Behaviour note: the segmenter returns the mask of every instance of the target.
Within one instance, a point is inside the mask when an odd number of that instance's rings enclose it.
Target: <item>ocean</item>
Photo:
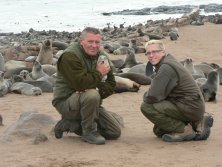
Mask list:
[[[18,33],[23,31],[25,32],[32,28],[38,31],[47,30],[66,31],[70,32],[82,30],[84,27],[89,26],[100,28],[106,27],[108,22],[112,26],[118,26],[124,22],[124,26],[132,25],[140,23],[145,23],[148,19],[157,20],[170,18],[178,18],[182,16],[182,14],[166,14],[144,15],[137,16],[133,15],[117,15],[105,16],[101,14],[104,12],[109,12],[120,11],[126,9],[140,9],[149,7],[155,7],[163,5],[169,6],[188,5],[196,5],[196,6],[204,4],[215,3],[222,4],[221,0],[211,0],[209,3],[209,0],[167,0],[157,0],[153,1],[147,0],[109,0],[111,1],[103,0],[1,0],[0,3],[1,10],[0,19],[0,32],[11,32]]]

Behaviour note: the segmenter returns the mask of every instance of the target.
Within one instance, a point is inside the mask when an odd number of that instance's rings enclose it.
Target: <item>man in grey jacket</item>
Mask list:
[[[144,95],[143,99],[143,103],[141,105],[141,110],[145,117],[147,117],[154,125],[153,132],[164,141],[171,142],[185,141],[194,140],[205,140],[209,137],[210,133],[210,129],[213,124],[213,117],[207,113],[205,113],[205,103],[202,95],[200,90],[195,81],[192,77],[180,63],[171,55],[166,53],[163,42],[159,40],[149,40],[145,46],[146,50],[146,55],[149,61],[147,65],[154,68],[154,76],[149,89]]]

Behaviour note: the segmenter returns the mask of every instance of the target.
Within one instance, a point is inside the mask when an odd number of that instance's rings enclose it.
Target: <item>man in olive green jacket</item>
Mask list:
[[[63,136],[63,132],[73,132],[82,136],[82,139],[87,142],[93,144],[105,144],[105,139],[117,139],[121,134],[120,125],[113,115],[105,110],[105,108],[101,106],[102,100],[114,93],[114,89],[116,85],[113,73],[112,73],[106,53],[100,50],[101,35],[99,30],[91,27],[87,27],[81,33],[79,42],[74,43],[65,50],[59,59],[57,65],[57,71],[56,82],[53,93],[54,95],[52,103],[53,105],[61,115],[62,119],[55,126],[54,130],[56,138],[60,138]],[[104,61],[97,61],[102,56]]]
[[[148,61],[147,67],[151,66],[155,68],[155,73],[149,89],[144,95],[143,100],[141,107],[142,112],[154,125],[153,131],[155,135],[162,138],[162,140],[169,142],[173,142],[193,140],[205,140],[209,137],[210,133],[210,129],[213,124],[213,117],[205,112],[205,103],[203,97],[199,88],[192,77],[181,64],[174,57],[169,54],[167,55],[162,41],[156,40],[149,40],[146,45],[146,54],[148,57],[149,63]]]

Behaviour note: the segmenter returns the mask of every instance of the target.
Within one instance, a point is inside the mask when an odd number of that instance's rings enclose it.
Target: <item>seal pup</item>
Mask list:
[[[38,80],[36,79],[40,78],[44,76],[48,76],[47,75],[43,70],[42,65],[41,66],[40,62],[36,61],[32,63],[34,64],[33,65],[32,70],[30,74],[31,78],[35,80]]]
[[[143,74],[135,73],[131,72],[128,72],[124,73],[119,73],[114,75],[122,77],[125,78],[127,78],[141,85],[150,85],[151,83],[152,78],[151,80],[151,78]]]
[[[201,84],[200,89],[203,95],[205,102],[214,101],[216,102],[216,96],[219,85],[219,76],[218,72],[214,71],[213,71],[209,73],[207,77],[207,81],[202,85]]]
[[[192,75],[197,76],[195,75],[205,77],[204,73],[202,73],[204,72],[200,70],[195,68],[193,62],[193,60],[188,58],[189,59],[185,59],[184,64],[185,69]]]
[[[41,45],[39,53],[36,59],[36,61],[40,62],[40,64],[53,64],[53,55],[52,44],[51,40],[47,39],[48,40],[44,40]]]
[[[0,97],[2,97],[8,93],[9,91],[10,93],[10,87],[12,86],[12,82],[8,79],[4,79],[4,72],[2,71],[0,71]]]
[[[127,78],[119,77],[120,76],[115,76],[116,86],[115,91],[116,93],[129,92],[138,92],[138,91],[140,87],[141,86],[137,83]]]
[[[178,28],[174,27],[172,27],[169,32],[168,34],[171,40],[177,40],[179,36],[178,32]]]
[[[25,80],[34,80],[30,77],[29,72],[28,70],[22,70],[21,72],[20,70],[19,76],[23,78]]]
[[[38,87],[36,87],[30,84],[22,82],[16,82],[14,83],[13,83],[10,89],[10,91],[15,93],[29,96],[37,96],[42,94],[42,90]]]
[[[13,83],[20,82],[27,83],[32,85],[36,87],[39,87],[42,91],[43,92],[53,92],[53,85],[47,80],[24,80],[21,76],[17,75],[15,75],[12,77],[12,81]]]
[[[32,70],[32,68],[28,67],[16,67],[18,68],[7,70],[6,70],[5,74],[5,78],[10,78],[14,75],[19,75],[22,70],[26,70],[30,73]]]

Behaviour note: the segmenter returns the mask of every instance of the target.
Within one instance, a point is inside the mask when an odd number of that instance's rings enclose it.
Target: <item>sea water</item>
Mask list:
[[[18,33],[23,31],[27,31],[31,28],[38,31],[47,30],[66,31],[70,32],[83,30],[82,29],[87,26],[93,26],[99,28],[106,27],[108,22],[112,26],[118,26],[124,23],[124,26],[133,25],[140,23],[145,23],[148,19],[157,20],[170,18],[178,18],[182,16],[182,14],[166,14],[144,15],[127,15],[117,15],[105,16],[101,14],[104,12],[109,12],[120,11],[126,9],[139,9],[146,8],[155,7],[163,5],[169,6],[188,5],[196,5],[196,6],[204,4],[215,3],[222,4],[221,0],[179,0],[181,1],[175,0],[150,0],[109,0],[111,1],[103,0],[0,0],[0,5],[1,9],[0,14],[0,32],[11,32]]]

